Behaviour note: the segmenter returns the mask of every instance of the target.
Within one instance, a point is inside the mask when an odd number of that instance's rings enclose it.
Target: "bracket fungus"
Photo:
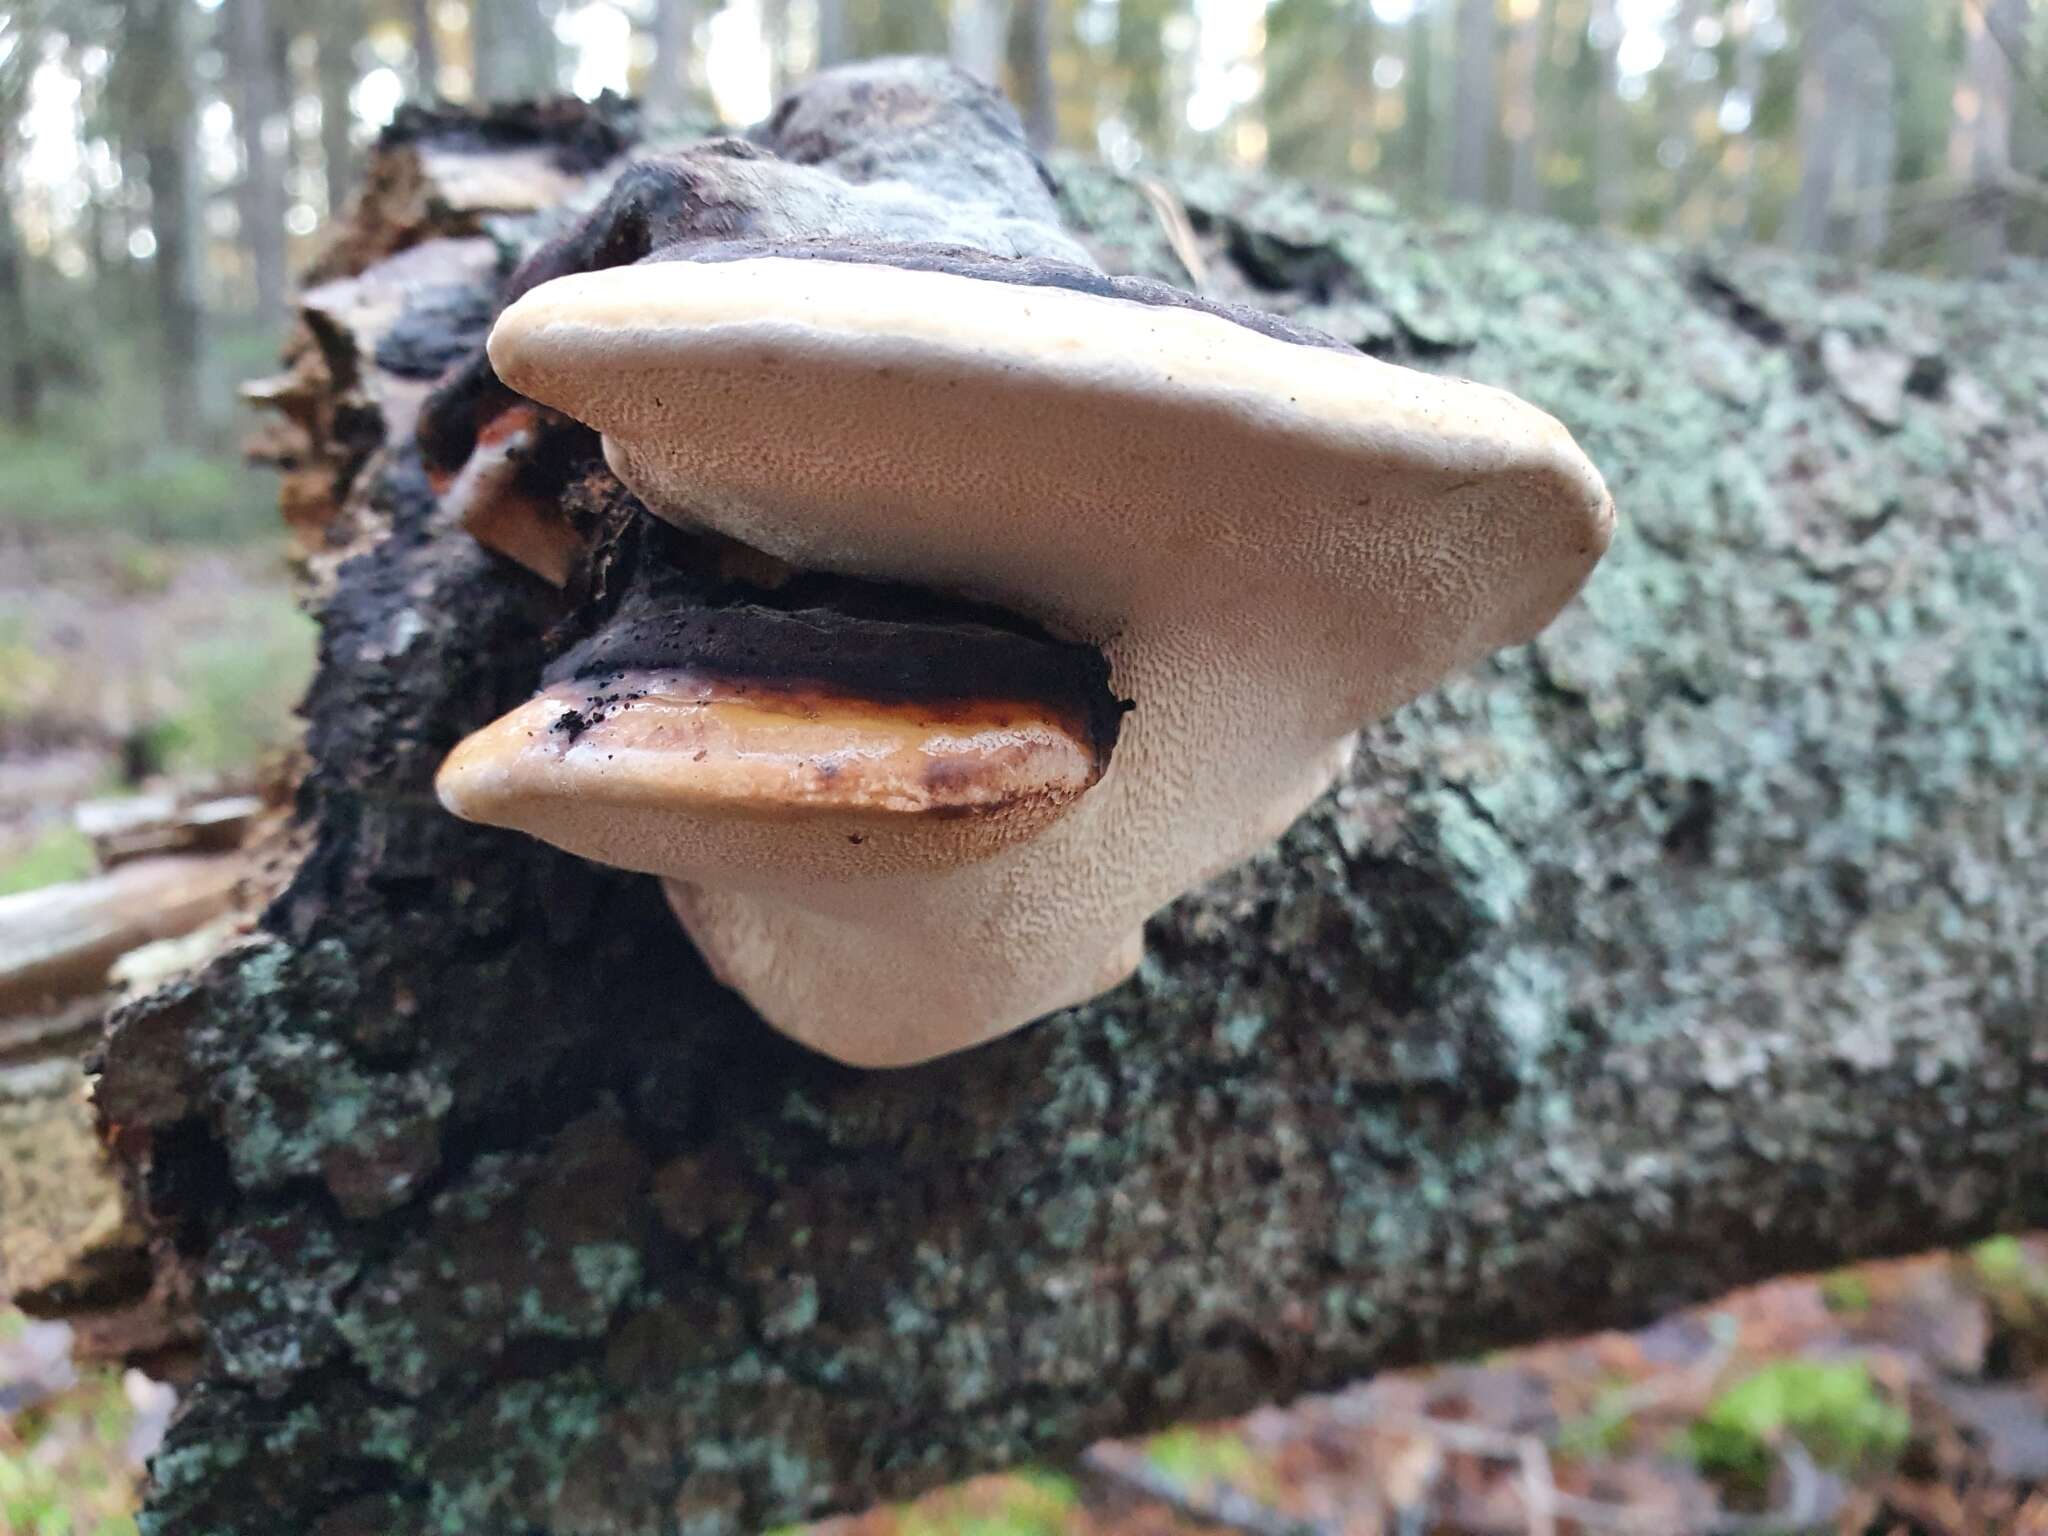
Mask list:
[[[845,1062],[908,1064],[971,1046],[1107,989],[1133,970],[1150,913],[1273,840],[1332,780],[1359,729],[1493,650],[1531,638],[1581,586],[1606,546],[1614,514],[1601,477],[1556,420],[1500,390],[1392,366],[1282,321],[1050,255],[825,230],[657,241],[627,263],[527,283],[489,335],[489,364],[502,385],[597,429],[615,473],[659,519],[733,540],[799,571],[907,585],[970,606],[889,620],[796,607],[788,594],[706,608],[652,590],[549,673],[537,698],[458,746],[437,781],[448,808],[665,881],[672,906],[716,971],[776,1027]]]

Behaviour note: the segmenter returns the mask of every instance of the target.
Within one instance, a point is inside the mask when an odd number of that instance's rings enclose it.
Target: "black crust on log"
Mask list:
[[[377,365],[403,378],[436,379],[480,349],[494,315],[490,296],[458,284],[428,288],[413,295],[398,322],[378,342],[375,354]]]
[[[977,241],[997,251],[1023,237],[1026,250],[1050,247],[1079,258],[1086,255],[1061,231],[1051,177],[1029,146],[1016,113],[998,94],[959,71],[927,60],[892,59],[818,76],[792,94],[751,139],[727,137],[625,166],[601,200],[575,226],[539,248],[510,276],[498,297],[501,308],[553,277],[632,264],[662,248],[672,258],[688,248],[739,241],[831,241],[857,235],[862,245],[885,247],[913,244],[891,220],[892,198],[923,198],[920,240]],[[479,345],[425,405],[418,434],[430,468],[450,472],[466,458],[482,425],[513,398]],[[1156,303],[1173,290],[1135,280],[1129,296]],[[965,243],[939,260],[958,261],[983,247]],[[1075,285],[1075,275],[1047,273],[1047,280]],[[1032,280],[1019,268],[1004,280]]]
[[[662,247],[641,260],[643,264],[663,262],[724,262],[770,257],[884,265],[911,271],[941,273],[1002,284],[1046,287],[1156,307],[1186,310],[1211,315],[1277,341],[1348,352],[1356,349],[1330,335],[1266,311],[1202,297],[1154,278],[1106,274],[1083,266],[1037,257],[999,257],[964,246],[898,245],[859,241],[761,242],[735,241],[679,244]]]
[[[721,197],[711,166],[721,159],[759,159],[767,152],[742,141],[727,139],[696,146],[686,155],[637,161],[622,171],[597,206],[564,233],[540,246],[509,276],[498,294],[492,315],[534,287],[559,276],[629,264],[644,257],[655,245],[693,232],[719,240],[746,230],[752,211]],[[467,458],[483,425],[519,397],[499,380],[484,348],[487,324],[424,404],[417,434],[429,468],[450,473]]]
[[[377,138],[379,149],[388,149],[429,142],[437,151],[478,153],[533,148],[548,150],[550,161],[565,173],[592,173],[624,153],[639,138],[639,105],[607,92],[591,103],[570,97],[495,104],[478,113],[451,105],[403,104]]]

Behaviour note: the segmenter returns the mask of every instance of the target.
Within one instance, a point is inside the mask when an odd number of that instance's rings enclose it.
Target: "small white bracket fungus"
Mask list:
[[[548,695],[458,749],[440,785],[457,813],[523,827],[575,851],[666,876],[673,906],[718,973],[778,1028],[845,1062],[900,1066],[972,1046],[1114,985],[1137,961],[1142,923],[1165,902],[1264,845],[1328,785],[1354,733],[1457,669],[1536,633],[1579,588],[1609,541],[1613,506],[1598,474],[1556,420],[1496,389],[1406,370],[1117,278],[989,261],[916,265],[784,252],[631,266],[544,282],[505,311],[488,342],[492,364],[510,387],[596,427],[618,475],[662,518],[725,535],[799,569],[891,579],[998,604],[1107,656],[1114,694],[1133,703],[1100,781],[1050,747],[1023,772],[1059,789],[1055,812],[912,859],[849,840],[855,805],[736,814],[736,752],[667,753],[652,789],[618,790],[558,755],[567,799],[638,797],[629,838],[611,810],[540,823],[475,787],[495,774],[500,745],[569,704]],[[881,764],[933,753],[931,742],[821,715],[786,738],[792,761],[844,752]],[[620,707],[608,730],[646,710],[648,739],[683,729],[659,686]],[[974,818],[972,809],[906,806],[900,818]]]

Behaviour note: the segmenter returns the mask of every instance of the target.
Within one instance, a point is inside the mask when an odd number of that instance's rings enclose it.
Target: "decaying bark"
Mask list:
[[[2048,1221],[2041,751],[2048,710],[2048,279],[2035,272],[1966,288],[1834,271],[1758,253],[1699,259],[1520,222],[1411,223],[1378,202],[1210,175],[1180,184],[1211,284],[1393,359],[1505,384],[1565,418],[1615,485],[1625,530],[1587,594],[1547,635],[1371,730],[1351,777],[1268,854],[1159,917],[1139,977],[1113,994],[973,1053],[897,1074],[842,1070],[777,1038],[707,979],[648,881],[443,815],[428,785],[448,746],[526,695],[546,657],[577,636],[585,590],[554,587],[465,537],[428,487],[403,400],[480,336],[490,308],[457,243],[485,234],[508,261],[563,225],[545,211],[424,223],[365,204],[327,277],[376,291],[382,258],[439,266],[389,321],[309,303],[295,431],[351,416],[295,521],[318,546],[323,643],[300,807],[310,850],[258,934],[114,1022],[98,1102],[162,1233],[197,1276],[209,1361],[156,1463],[151,1528],[167,1532],[714,1532],[755,1528],[1170,1421],[1329,1385],[1382,1366],[1629,1320],[1764,1274]],[[480,186],[513,154],[587,187],[574,114],[407,122],[383,146],[372,189],[455,161]],[[1061,168],[1063,210],[1109,269],[1183,278],[1142,191],[1078,164]],[[636,559],[648,522],[594,459],[561,492],[565,517],[614,562]]]

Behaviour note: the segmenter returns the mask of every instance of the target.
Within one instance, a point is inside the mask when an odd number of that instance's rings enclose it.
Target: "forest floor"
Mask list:
[[[91,853],[69,814],[82,799],[131,792],[153,777],[199,780],[247,770],[294,737],[293,708],[313,665],[314,629],[296,606],[278,542],[224,545],[155,544],[102,534],[80,539],[0,516],[0,894],[91,873]]]
[[[814,1528],[818,1536],[1169,1536],[1227,1527],[1268,1536],[1554,1536],[1813,1531],[1875,1536],[2048,1536],[2048,1236],[1994,1239],[1970,1251],[1777,1281],[1629,1332],[1565,1341],[1428,1371],[1390,1374],[1336,1395],[1093,1450],[1076,1465],[993,1477]],[[291,707],[312,664],[312,626],[296,609],[276,545],[169,545],[70,535],[0,516],[0,894],[89,873],[92,855],[69,817],[75,803],[166,777],[184,782],[243,771],[292,739]],[[123,1536],[142,1464],[168,1416],[173,1393],[139,1375],[72,1365],[67,1330],[0,1309],[0,1536]]]

